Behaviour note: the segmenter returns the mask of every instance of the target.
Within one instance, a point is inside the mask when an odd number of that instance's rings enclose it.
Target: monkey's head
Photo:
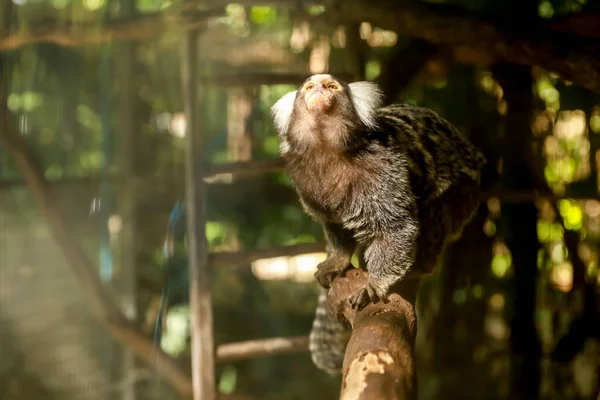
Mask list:
[[[346,142],[351,134],[358,131],[376,128],[376,110],[382,105],[383,99],[382,92],[376,84],[369,82],[358,82],[347,84],[329,74],[318,74],[310,77],[295,91],[288,93],[278,100],[271,108],[275,124],[283,142],[293,137],[294,141],[311,142],[319,135],[327,135],[329,140],[337,140],[341,142]],[[282,151],[288,144],[282,142]]]

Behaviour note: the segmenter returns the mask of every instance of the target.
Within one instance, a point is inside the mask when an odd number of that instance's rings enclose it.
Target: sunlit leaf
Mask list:
[[[222,241],[226,235],[225,228],[222,223],[212,221],[208,221],[205,225],[205,232],[208,242],[212,244],[213,242]]]
[[[538,9],[538,15],[543,18],[551,18],[554,14],[554,8],[550,2],[548,1],[544,1],[539,4]]]
[[[228,365],[224,367],[220,377],[219,384],[218,383],[219,392],[225,394],[232,394],[235,390],[237,382],[237,370],[234,366]]]
[[[261,6],[255,6],[251,8],[250,14],[250,18],[252,22],[259,25],[264,24],[269,25],[276,21],[277,15],[275,7]]]
[[[81,168],[89,170],[98,170],[103,166],[104,162],[104,156],[101,151],[88,151],[90,152],[85,152],[80,155],[80,164]]]
[[[599,114],[595,114],[593,115],[592,115],[589,121],[589,125],[591,130],[595,133],[600,133],[600,116]]]
[[[105,5],[106,1],[107,0],[83,0],[83,6],[88,9],[92,11],[98,10],[99,9]]]
[[[15,93],[10,93],[7,100],[7,104],[9,109],[14,112],[15,112],[21,109],[22,100],[20,95]]]
[[[501,278],[505,276],[512,262],[510,254],[500,254],[502,255],[497,255],[493,257],[491,265],[492,271],[496,277]]]
[[[97,114],[91,109],[86,105],[81,104],[77,108],[77,118],[80,123],[85,127],[93,131],[100,131],[101,127],[101,122]]]
[[[555,183],[558,179],[558,175],[557,175],[555,170],[554,169],[551,165],[547,165],[544,169],[544,174],[547,181],[551,184]]]
[[[307,8],[308,13],[312,15],[318,15],[323,13],[324,11],[325,13],[325,7],[322,5],[312,5]]]

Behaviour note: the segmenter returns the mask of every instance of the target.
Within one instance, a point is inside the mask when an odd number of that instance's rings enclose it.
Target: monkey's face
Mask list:
[[[336,98],[345,91],[341,83],[336,80],[330,75],[320,74],[309,77],[300,90],[299,96],[302,96],[308,110],[313,113],[326,113],[334,108],[336,104]]]

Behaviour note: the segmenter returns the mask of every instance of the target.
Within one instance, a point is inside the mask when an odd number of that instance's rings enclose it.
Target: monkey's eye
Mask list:
[[[314,84],[310,83],[309,83],[305,86],[305,90],[311,90],[314,86]]]
[[[335,83],[331,83],[327,85],[327,88],[333,90],[337,90],[338,88],[338,87]]]

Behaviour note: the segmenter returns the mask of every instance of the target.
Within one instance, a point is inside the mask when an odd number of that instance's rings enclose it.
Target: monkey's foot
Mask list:
[[[388,289],[390,288],[383,288],[373,284],[369,282],[366,283],[364,287],[358,290],[349,300],[352,308],[357,308],[358,311],[362,310],[369,302],[376,303],[381,300],[382,301],[387,297]]]
[[[343,276],[346,270],[350,269],[352,265],[345,262],[341,263],[339,259],[335,258],[329,258],[317,265],[317,270],[314,275],[320,285],[325,288],[328,289],[333,281],[337,276]]]

